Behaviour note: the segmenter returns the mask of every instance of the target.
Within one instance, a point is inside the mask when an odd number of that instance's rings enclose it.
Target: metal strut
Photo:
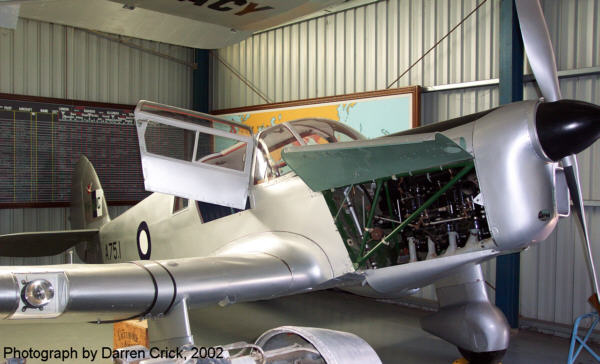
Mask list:
[[[364,253],[367,241],[370,236],[369,230],[372,226],[373,221],[377,204],[379,199],[380,192],[383,185],[383,180],[379,179],[376,183],[376,188],[372,204],[369,213],[365,227],[365,231],[363,237],[360,249],[360,256]]]

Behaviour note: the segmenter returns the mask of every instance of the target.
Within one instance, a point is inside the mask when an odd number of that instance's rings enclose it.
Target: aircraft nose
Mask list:
[[[548,157],[554,161],[558,161],[569,155],[578,153],[586,149],[600,137],[600,106],[584,102],[572,100],[560,100],[555,102],[541,103],[538,107],[536,115],[536,127],[539,141],[543,150]]]

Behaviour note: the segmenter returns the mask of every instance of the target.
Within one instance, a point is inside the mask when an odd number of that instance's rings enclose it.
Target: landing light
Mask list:
[[[50,282],[44,279],[38,279],[26,283],[22,291],[22,299],[28,306],[36,308],[40,308],[46,305],[53,299],[54,295],[54,288]]]

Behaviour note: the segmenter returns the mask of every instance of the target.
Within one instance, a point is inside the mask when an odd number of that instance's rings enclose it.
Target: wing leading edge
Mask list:
[[[436,133],[433,138],[411,142],[403,142],[397,141],[400,137],[320,145],[287,147],[282,153],[283,159],[304,181],[312,190],[319,191],[368,181],[395,175],[399,176],[460,163],[472,160],[473,156],[457,144],[440,133]]]
[[[138,317],[167,315],[182,300],[191,308],[215,304],[226,305],[238,302],[261,300],[308,291],[333,278],[333,271],[327,256],[316,243],[298,234],[277,232],[256,234],[235,241],[209,256],[153,261],[148,260],[113,264],[71,264],[65,265],[0,267],[0,319],[23,319],[64,317],[68,321],[110,322]],[[20,293],[28,282],[44,280],[53,285],[54,299],[45,306],[43,311],[27,308]]]

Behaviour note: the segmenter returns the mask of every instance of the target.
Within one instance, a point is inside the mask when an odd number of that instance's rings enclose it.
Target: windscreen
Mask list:
[[[352,129],[342,123],[325,119],[305,119],[291,122],[288,125],[297,132],[297,133],[303,140],[306,145],[335,143],[365,139],[364,137]]]

